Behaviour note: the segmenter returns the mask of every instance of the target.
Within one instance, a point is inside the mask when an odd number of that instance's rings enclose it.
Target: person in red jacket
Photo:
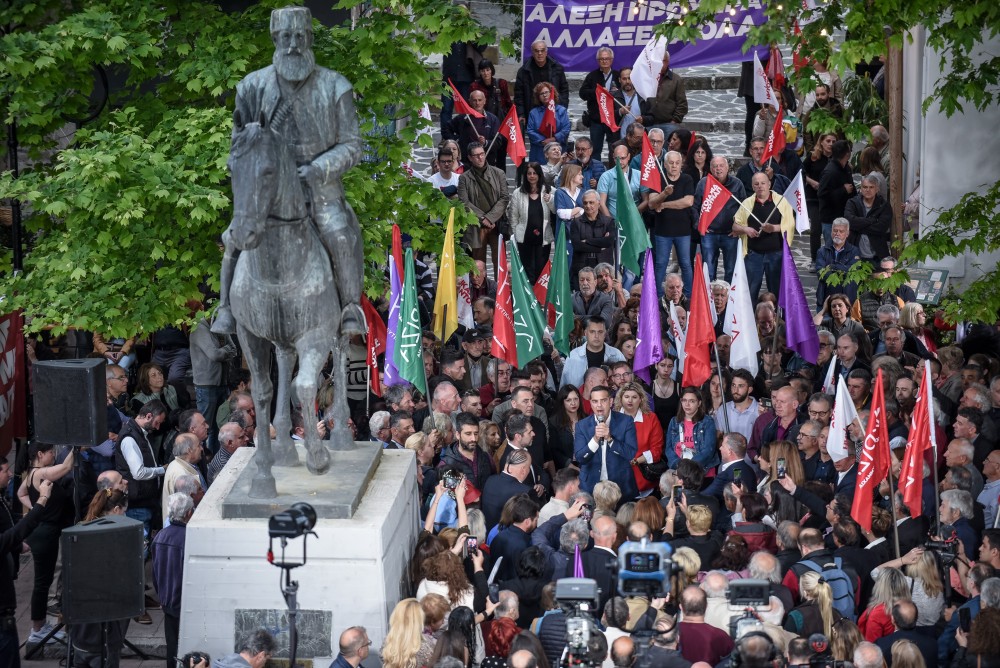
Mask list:
[[[659,421],[652,412],[648,395],[640,384],[633,381],[625,384],[618,390],[614,404],[614,410],[625,414],[634,419],[638,445],[637,452],[631,463],[640,496],[646,496],[654,490],[656,484],[645,477],[639,467],[639,463],[651,464],[660,461],[663,455],[664,435]]]

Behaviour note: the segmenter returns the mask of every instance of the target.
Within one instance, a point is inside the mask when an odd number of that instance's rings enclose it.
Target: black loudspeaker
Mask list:
[[[93,623],[131,618],[142,614],[144,607],[143,526],[141,522],[122,516],[109,516],[65,529],[61,535],[61,543],[63,570],[63,622],[71,624]]]
[[[60,445],[94,446],[108,439],[106,401],[106,360],[90,358],[83,359],[48,361],[39,361],[32,364],[35,438],[42,442]]]

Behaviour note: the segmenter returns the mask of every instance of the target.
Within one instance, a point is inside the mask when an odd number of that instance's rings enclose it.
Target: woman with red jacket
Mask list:
[[[637,486],[641,497],[647,496],[656,488],[656,484],[648,480],[642,473],[638,465],[639,461],[648,464],[660,461],[663,455],[664,435],[659,421],[651,411],[649,397],[641,385],[634,381],[625,384],[619,389],[614,402],[614,409],[633,418],[635,425],[638,446],[635,457],[631,462]]]

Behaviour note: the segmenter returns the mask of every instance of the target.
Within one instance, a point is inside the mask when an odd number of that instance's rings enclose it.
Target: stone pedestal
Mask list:
[[[247,498],[243,484],[254,471],[252,447],[238,450],[205,496],[187,529],[179,655],[198,648],[218,658],[233,651],[236,638],[248,630],[265,627],[279,638],[277,659],[288,658],[287,608],[280,587],[284,571],[267,562],[269,516],[301,500],[317,508],[316,537],[290,539],[285,554],[286,561],[301,561],[303,541],[307,541],[307,565],[292,570],[292,579],[299,581],[298,659],[325,668],[336,655],[339,633],[351,625],[365,626],[376,650],[387,632],[388,616],[395,604],[408,594],[406,567],[420,528],[414,456],[409,450],[382,450],[375,444],[358,442],[356,451],[334,452],[330,475],[313,477],[304,467],[274,469],[280,497],[266,502]],[[280,559],[280,541],[274,540],[274,557]]]

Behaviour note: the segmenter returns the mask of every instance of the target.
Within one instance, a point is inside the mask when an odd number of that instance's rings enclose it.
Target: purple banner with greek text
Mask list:
[[[680,4],[649,0],[640,4],[636,0],[596,3],[579,0],[525,0],[523,30],[524,60],[531,57],[530,46],[534,41],[543,40],[549,47],[549,54],[569,72],[588,72],[596,69],[596,49],[604,45],[612,48],[615,54],[614,68],[631,67],[647,44],[654,38],[654,28],[666,21],[682,19]],[[753,51],[744,54],[742,50],[748,30],[766,20],[760,1],[753,0],[748,9],[738,8],[718,14],[715,22],[704,27],[702,38],[694,44],[676,42],[669,44],[672,68],[678,68],[752,60]],[[766,54],[766,47],[760,47],[761,55]]]

